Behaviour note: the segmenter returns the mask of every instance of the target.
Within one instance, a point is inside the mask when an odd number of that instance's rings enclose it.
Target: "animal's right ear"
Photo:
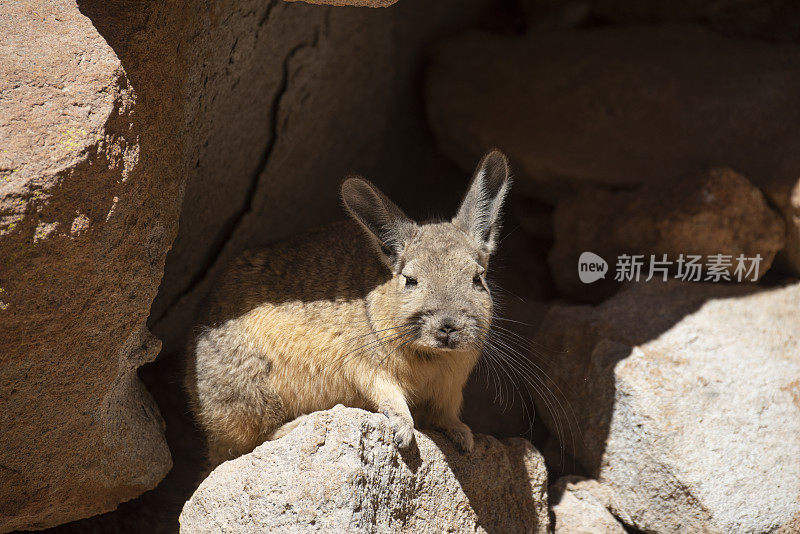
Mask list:
[[[494,253],[497,243],[500,226],[501,213],[504,202],[509,190],[511,181],[507,158],[498,150],[494,149],[490,151],[482,158],[477,167],[469,189],[453,222],[475,238],[485,251],[490,254]]]
[[[402,210],[384,195],[378,188],[368,181],[359,177],[348,177],[341,186],[341,195],[345,206],[349,213],[365,230],[375,241],[384,260],[393,270],[397,260],[409,239],[413,236],[416,229],[416,223],[405,215]]]

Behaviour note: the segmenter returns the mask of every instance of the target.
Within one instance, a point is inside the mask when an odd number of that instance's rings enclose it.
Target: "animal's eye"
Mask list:
[[[408,287],[413,287],[417,286],[418,282],[416,278],[411,277],[407,276],[404,275],[405,281],[405,286]]]
[[[473,284],[477,287],[482,289],[484,287],[481,279],[480,275],[476,275],[473,279]]]

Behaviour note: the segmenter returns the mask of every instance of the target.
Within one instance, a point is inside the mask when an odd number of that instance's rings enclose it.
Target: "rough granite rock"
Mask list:
[[[800,205],[795,188],[800,174],[800,139],[796,125],[800,120],[800,105],[794,95],[800,93],[800,50],[795,46],[729,39],[713,32],[691,27],[633,27],[542,32],[519,36],[470,33],[444,42],[433,51],[427,74],[426,99],[429,120],[443,150],[466,169],[487,146],[500,146],[509,156],[516,174],[518,190],[552,200],[564,197],[577,187],[588,185],[617,187],[670,182],[705,172],[709,167],[727,166],[745,175],[779,208],[788,225],[787,262],[800,272]]]
[[[549,525],[546,488],[546,471],[542,457],[525,439],[511,439],[501,442],[489,436],[477,435],[473,453],[463,455],[444,437],[436,433],[416,433],[417,450],[399,454],[383,415],[340,406],[328,411],[315,413],[284,438],[263,444],[249,454],[223,464],[209,475],[184,507],[180,519],[182,533],[283,531],[288,532],[513,532],[547,533]]]
[[[731,279],[736,279],[736,258],[742,253],[746,259],[761,256],[758,272],[746,278],[751,281],[760,278],[770,267],[777,252],[783,248],[785,240],[785,225],[779,214],[768,205],[761,192],[743,176],[729,169],[713,169],[703,176],[655,186],[645,186],[635,191],[612,192],[594,188],[582,189],[577,195],[559,203],[554,214],[554,246],[549,253],[549,262],[554,280],[561,290],[582,301],[595,301],[612,294],[620,283],[614,281],[614,265],[620,254],[644,254],[648,266],[651,254],[660,260],[665,253],[669,261],[676,261],[681,254],[703,255],[702,263],[707,263],[710,256],[720,254],[731,256],[730,266],[725,271]],[[578,259],[585,250],[595,253],[609,261],[610,271],[605,278],[587,286],[578,278]],[[645,268],[642,276],[649,276]]]
[[[321,5],[328,5],[340,7],[346,6],[367,7],[376,8],[389,7],[398,1],[396,0],[285,0],[292,2],[302,1],[310,4]]]
[[[597,481],[577,476],[566,476],[559,479],[550,486],[549,492],[551,513],[553,518],[554,534],[625,534],[625,530],[621,523],[607,510],[610,497],[608,489],[600,485]]]
[[[765,288],[737,285],[650,282],[634,285],[597,307],[556,306],[546,315],[536,341],[566,351],[543,354],[549,359],[547,373],[569,400],[575,424],[582,434],[574,442],[577,458],[601,484],[611,490],[610,504],[613,514],[625,523],[646,532],[673,533],[687,532],[740,533],[790,532],[800,513],[800,281],[784,287]],[[542,409],[546,423],[552,429],[556,422]]]
[[[182,181],[178,161],[163,154],[174,129],[148,110],[148,89],[130,76],[112,48],[74,3],[21,0],[0,4],[0,260],[0,531],[42,528],[113,509],[117,504],[154,487],[172,466],[158,409],[136,375],[136,368],[155,357],[161,345],[144,326],[162,275],[165,255],[176,229]],[[180,142],[168,149],[180,152]]]

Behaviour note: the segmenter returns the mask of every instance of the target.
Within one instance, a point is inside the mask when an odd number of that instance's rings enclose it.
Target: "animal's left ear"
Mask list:
[[[470,186],[453,221],[458,226],[474,237],[484,248],[489,255],[495,251],[500,228],[502,207],[511,184],[510,173],[506,157],[498,150],[494,149],[490,151],[482,158],[477,167]]]

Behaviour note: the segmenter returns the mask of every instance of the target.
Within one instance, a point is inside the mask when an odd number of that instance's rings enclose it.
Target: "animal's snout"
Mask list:
[[[435,336],[437,340],[446,345],[450,342],[452,337],[460,330],[457,326],[454,320],[450,318],[445,318],[440,322],[439,327],[435,332]]]

